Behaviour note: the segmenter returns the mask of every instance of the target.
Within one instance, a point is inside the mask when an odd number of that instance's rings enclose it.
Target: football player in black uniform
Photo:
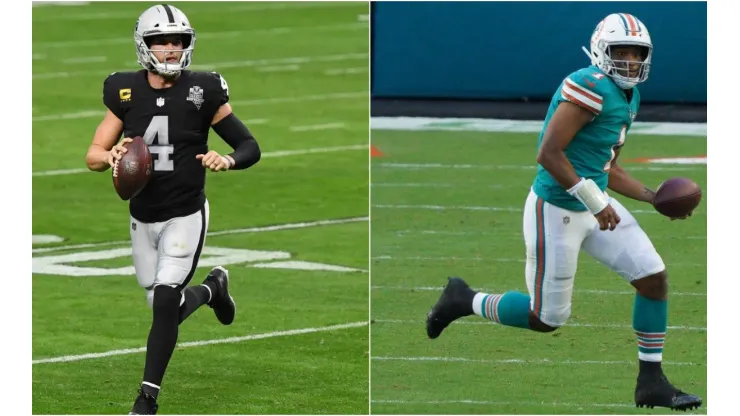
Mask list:
[[[86,157],[87,167],[94,171],[105,171],[127,151],[123,145],[138,135],[144,138],[153,156],[153,173],[146,187],[130,201],[131,233],[134,266],[139,284],[146,290],[148,303],[153,308],[153,320],[148,339],[143,382],[130,414],[156,414],[158,406],[156,401],[165,371],[176,344],[179,324],[203,304],[210,305],[221,324],[228,325],[234,320],[235,304],[228,291],[229,280],[228,271],[220,266],[212,269],[201,285],[187,287],[194,274],[205,239],[209,219],[208,203],[204,191],[206,169],[216,172],[249,168],[261,159],[259,147],[247,128],[232,112],[227,83],[218,72],[188,72],[196,40],[195,32],[182,10],[168,5],[156,5],[143,12],[136,23],[134,38],[139,62],[144,70],[112,73],[104,82],[103,99],[107,112],[97,129]],[[235,150],[224,156],[208,149],[207,140],[210,127]]]

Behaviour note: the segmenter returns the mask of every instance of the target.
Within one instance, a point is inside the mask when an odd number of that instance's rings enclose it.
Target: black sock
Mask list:
[[[210,286],[207,288],[201,285],[188,287],[185,291],[185,302],[180,306],[179,317],[179,322],[181,323],[196,310],[201,306],[208,302],[212,292],[215,297],[215,288],[210,282],[206,282]]]
[[[639,360],[639,373],[641,374],[654,375],[658,375],[662,374],[662,369],[661,362],[655,362]]]
[[[159,390],[160,389],[144,384],[141,385],[141,390],[145,393],[155,398],[155,400],[158,396]]]
[[[144,376],[144,381],[160,387],[165,372],[177,342],[179,322],[179,306],[181,295],[177,289],[167,286],[158,286],[154,289],[153,312],[153,323],[148,337]],[[155,397],[159,390],[154,388],[147,388],[146,392],[151,394],[151,390],[156,390]],[[142,389],[149,386],[143,384]]]

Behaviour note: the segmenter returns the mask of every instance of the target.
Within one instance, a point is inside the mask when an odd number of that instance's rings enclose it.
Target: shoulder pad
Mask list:
[[[601,112],[605,98],[610,94],[611,83],[607,76],[598,70],[593,68],[585,68],[578,71],[571,73],[563,82],[561,93],[563,99],[574,103],[592,112],[597,115]]]

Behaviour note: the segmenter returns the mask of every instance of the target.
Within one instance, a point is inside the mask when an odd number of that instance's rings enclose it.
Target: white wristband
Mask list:
[[[608,199],[607,197],[593,180],[582,178],[578,183],[568,190],[568,193],[576,198],[585,205],[588,210],[594,215],[600,212],[608,206]]]

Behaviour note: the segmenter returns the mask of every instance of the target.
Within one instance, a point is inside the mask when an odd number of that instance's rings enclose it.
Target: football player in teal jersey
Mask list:
[[[650,240],[635,219],[618,200],[606,194],[606,189],[635,200],[651,203],[655,193],[632,177],[616,162],[639,107],[640,95],[637,86],[648,78],[653,48],[648,30],[640,20],[628,13],[610,14],[597,25],[591,39],[590,52],[584,48],[592,64],[567,76],[552,98],[538,142],[537,173],[525,205],[523,223],[527,260],[524,268],[529,295],[513,291],[497,294],[476,293],[459,277],[450,278],[439,300],[428,313],[426,325],[428,336],[434,340],[453,320],[470,315],[477,315],[504,325],[549,333],[564,325],[570,316],[572,292],[579,252],[584,251],[618,274],[636,289],[633,313],[633,327],[637,337],[639,369],[634,399],[637,406],[660,407],[682,410],[697,408],[703,403],[700,397],[680,391],[668,381],[661,367],[663,347],[667,329],[668,291],[666,267]]]

